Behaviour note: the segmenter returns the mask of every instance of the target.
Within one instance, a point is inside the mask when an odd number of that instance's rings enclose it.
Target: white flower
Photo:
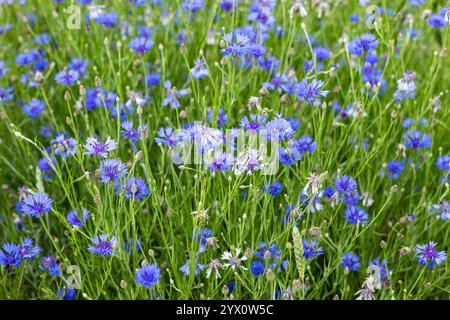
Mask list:
[[[235,248],[230,251],[225,251],[222,255],[221,259],[228,262],[224,263],[223,266],[224,268],[231,267],[233,271],[235,271],[240,268],[244,270],[248,270],[248,269],[241,265],[242,261],[248,260],[246,256],[239,257],[241,253],[241,249],[239,248]],[[234,256],[232,252],[232,251],[234,250]]]
[[[209,278],[214,270],[215,279],[217,279],[221,277],[219,270],[222,266],[222,265],[218,259],[215,259],[211,261],[206,272],[207,278]]]

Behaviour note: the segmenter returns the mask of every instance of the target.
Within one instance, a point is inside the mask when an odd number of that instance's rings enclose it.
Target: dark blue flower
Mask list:
[[[91,239],[92,245],[88,245],[88,251],[92,253],[96,254],[100,256],[105,257],[111,256],[114,252],[116,247],[118,246],[118,242],[116,237],[115,236],[111,237],[107,234],[101,234],[100,236],[96,236]]]
[[[366,211],[358,206],[352,206],[348,207],[345,211],[345,219],[352,224],[356,224],[360,223],[364,225],[365,223],[366,225],[369,219],[369,216]]]
[[[135,274],[136,276],[136,283],[145,287],[150,288],[157,284],[158,283],[160,278],[161,278],[161,272],[159,267],[155,264],[148,264],[138,269]]]
[[[439,265],[445,261],[447,257],[445,251],[437,251],[435,248],[437,243],[431,240],[429,243],[422,245],[417,245],[416,249],[416,253],[418,258],[418,261],[421,265],[426,266],[429,268],[433,268]]]
[[[347,252],[342,255],[342,259],[340,263],[340,265],[344,268],[348,268],[348,270],[352,271],[356,271],[361,265],[359,256],[351,252]]]
[[[41,215],[50,211],[52,207],[53,200],[49,198],[47,194],[43,193],[37,193],[28,195],[23,201],[21,208],[22,212],[26,215],[34,217],[41,217]]]

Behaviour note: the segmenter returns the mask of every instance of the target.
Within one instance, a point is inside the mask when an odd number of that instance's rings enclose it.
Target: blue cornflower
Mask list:
[[[0,265],[1,265],[5,267],[9,267],[9,266],[17,268],[20,264],[22,259],[20,252],[20,246],[16,244],[10,243],[5,243],[0,250]]]
[[[348,268],[349,271],[356,271],[359,267],[360,269],[361,263],[358,261],[360,260],[359,256],[355,254],[352,252],[347,252],[342,255],[342,259],[340,263],[340,264],[344,269],[347,268]]]
[[[323,90],[321,89],[324,84],[322,80],[313,79],[310,83],[305,79],[299,83],[295,85],[295,91],[298,97],[305,100],[306,106],[311,104],[315,106],[320,106],[322,102],[321,97],[326,97],[329,92],[328,90]]]
[[[114,182],[123,177],[127,174],[128,170],[126,166],[123,162],[118,159],[106,159],[101,161],[100,166],[100,173],[101,181],[104,185],[112,181]]]
[[[426,148],[430,148],[432,143],[430,136],[425,133],[423,133],[419,130],[411,130],[413,131],[409,131],[405,132],[403,137],[405,145],[410,148],[415,149]]]
[[[351,195],[357,189],[358,185],[356,181],[351,177],[346,175],[345,175],[338,177],[335,181],[335,185],[336,191],[343,195]]]
[[[124,197],[127,199],[133,199],[133,200],[137,199],[142,200],[149,196],[150,192],[148,187],[144,180],[140,178],[134,177],[130,177],[120,185],[119,181],[115,181],[115,190],[118,195],[122,190],[124,193]]]
[[[390,179],[398,179],[400,174],[404,169],[404,164],[402,161],[398,161],[395,160],[388,162],[386,166],[387,172],[387,177]],[[380,175],[382,178],[385,174],[385,170],[383,168],[381,172],[380,171]]]
[[[315,142],[313,138],[309,136],[303,136],[293,141],[293,148],[295,148],[301,153],[311,153],[315,150],[317,146],[317,142]]]
[[[5,103],[12,100],[14,97],[13,91],[13,87],[9,87],[5,88],[0,88],[0,102]]]
[[[311,240],[309,245],[307,241],[307,240],[304,239],[302,240],[303,244],[303,248],[304,250],[303,255],[306,259],[310,259],[321,255],[325,252],[324,251],[322,247],[316,247],[318,246],[318,242],[314,240]]]
[[[200,251],[196,252],[195,257],[195,261],[191,261],[191,259],[188,259],[186,263],[178,269],[186,276],[189,276],[190,272],[191,263],[193,262],[195,263],[194,270],[194,275],[197,275],[201,272],[199,271],[203,271],[205,267],[205,265],[201,264],[198,259],[199,254],[203,252],[205,249],[206,248],[202,247],[201,246]]]
[[[397,88],[393,95],[396,99],[396,103],[400,103],[401,101],[409,99],[414,99],[415,97],[416,86],[414,82],[415,77],[415,73],[412,71],[408,70],[403,74],[402,78],[397,81]]]
[[[328,186],[324,188],[323,195],[327,198],[332,198],[335,193],[334,189],[332,187]]]
[[[437,243],[431,240],[429,243],[422,245],[416,245],[416,252],[418,259],[418,261],[421,265],[426,266],[429,268],[433,268],[439,265],[446,260],[447,256],[445,251],[437,251],[435,248]]]
[[[129,121],[126,120],[121,123],[121,126],[123,130],[121,130],[120,135],[124,137],[129,140],[129,141],[132,145],[133,151],[136,152],[137,150],[135,143],[139,140],[142,140],[145,136],[146,131],[147,133],[147,126],[144,124],[140,125],[137,129],[138,130],[134,129],[133,122]]]
[[[23,108],[23,112],[27,115],[34,118],[38,117],[45,109],[46,106],[44,101],[43,101],[39,99],[31,99],[29,103],[24,105]]]
[[[226,111],[221,107],[220,107],[217,114],[216,124],[218,127],[222,127],[227,125],[228,121],[228,117]],[[211,108],[208,110],[207,117],[208,121],[211,123],[212,123],[214,114],[214,110],[215,109]]]
[[[5,67],[5,62],[0,60],[0,78],[1,78],[9,72],[10,68]]]
[[[378,279],[380,281],[380,285],[382,283],[389,283],[389,275],[391,274],[392,270],[387,268],[388,260],[384,259],[380,261],[379,257],[378,257],[373,260],[369,262],[369,267],[371,267],[375,268],[375,274]],[[381,287],[377,288],[380,289],[380,288]]]
[[[37,45],[42,45],[46,44],[50,42],[52,38],[48,33],[41,33],[43,34],[38,34],[33,38],[33,42]]]
[[[450,155],[444,155],[440,157],[439,157],[436,162],[436,165],[439,170],[444,171],[450,173]]]
[[[427,23],[434,28],[441,28],[445,27],[446,23],[445,16],[444,16],[440,14],[433,14],[427,19]]]
[[[47,256],[43,258],[41,263],[39,266],[40,269],[44,271],[47,270],[48,270],[50,276],[60,276],[61,274],[60,268],[56,258],[52,256]]]
[[[91,239],[92,245],[88,245],[88,251],[95,254],[105,257],[111,256],[114,252],[115,249],[118,245],[118,241],[116,237],[115,236],[111,237],[107,234],[101,234],[100,236],[96,236]]]
[[[63,160],[67,159],[67,157],[73,156],[76,152],[77,146],[77,142],[75,139],[71,138],[67,138],[67,134],[64,134],[58,133],[55,138],[56,139],[51,140],[51,145],[55,155],[60,156]]]
[[[432,205],[431,210],[436,213],[444,220],[450,220],[450,202],[448,201],[443,201],[439,204],[436,204]]]
[[[262,188],[263,191],[271,195],[271,196],[275,196],[281,193],[282,191],[282,185],[280,182],[276,181],[271,184],[272,183],[266,183]]]
[[[20,250],[20,254],[22,259],[32,259],[40,253],[40,247],[36,245],[35,247],[34,242],[33,240],[29,238],[25,238],[22,243],[21,249]]]
[[[379,43],[379,39],[377,39],[374,35],[370,33],[366,33],[366,34],[361,35],[361,37],[357,36],[348,44],[348,50],[352,53],[356,55],[362,55],[376,49],[378,47]]]
[[[294,164],[296,161],[300,160],[302,156],[300,152],[299,154],[298,149],[292,150],[294,148],[285,149],[287,148],[281,147],[279,149],[279,153],[278,157],[280,162],[284,165],[290,166]]]
[[[256,277],[264,274],[265,270],[265,265],[260,261],[255,261],[251,263],[250,268],[251,271],[254,277]]]
[[[290,89],[288,86],[289,85],[291,81],[286,73],[282,73],[278,72],[274,75],[273,75],[270,81],[262,83],[262,87],[263,87],[271,91],[276,90],[277,90],[279,94],[283,93],[284,92],[288,93]]]
[[[270,121],[266,124],[265,128],[267,132],[267,138],[272,141],[273,140],[281,141],[287,139],[289,139],[295,133],[291,126],[291,124],[286,120],[278,116],[276,118]]]
[[[52,207],[53,200],[49,198],[47,194],[43,193],[37,193],[29,195],[23,200],[21,208],[22,212],[26,215],[33,217],[41,217],[41,215],[50,211]]]
[[[225,57],[232,57],[230,58],[238,57],[243,62],[245,62],[245,56],[249,53],[250,49],[250,39],[245,35],[241,33],[236,33],[235,35],[232,33],[228,33],[221,38],[226,42],[226,47],[220,51]]]
[[[160,83],[161,78],[159,74],[157,73],[151,73],[147,75],[146,74],[145,82],[146,82],[148,86],[154,86]]]
[[[145,287],[150,288],[157,284],[158,283],[160,278],[161,278],[161,271],[159,267],[155,264],[148,264],[138,269],[135,274],[136,276],[136,283]]]
[[[220,2],[219,4],[222,10],[227,11],[235,10],[236,6],[240,1],[241,0],[220,0]]]
[[[196,59],[194,63],[194,66],[190,71],[193,77],[199,79],[203,78],[209,75],[209,72],[205,65],[205,63],[204,59],[200,58],[198,59]]]
[[[47,180],[51,179],[53,171],[51,163],[54,166],[56,163],[53,157],[50,158],[51,164],[49,161],[47,158],[43,157],[38,160],[38,164],[37,165],[40,171],[41,170],[43,173],[43,178]]]
[[[179,141],[179,139],[177,135],[173,133],[173,128],[171,127],[162,127],[157,131],[158,137],[153,138],[157,144],[158,143],[166,145],[171,147],[176,146]]]
[[[69,225],[73,227],[77,226],[75,227],[81,228],[86,221],[88,220],[90,213],[86,208],[83,208],[82,211],[82,216],[80,217],[79,218],[77,210],[73,210],[68,213],[66,217],[66,219]]]
[[[352,205],[345,210],[345,220],[346,220],[352,224],[356,224],[360,223],[363,225],[367,224],[369,217],[369,216],[366,211],[358,206]]]
[[[265,125],[268,119],[264,116],[255,114],[251,114],[248,116],[244,116],[240,121],[240,127],[246,130],[250,131],[250,133],[258,133],[260,130],[265,128]]]
[[[31,65],[38,57],[38,51],[34,49],[28,52],[22,53],[18,55],[17,56],[15,60],[18,65]]]
[[[171,81],[167,80],[164,82],[164,86],[166,90],[166,94],[164,99],[163,101],[163,105],[164,107],[168,105],[170,105],[172,109],[176,109],[180,107],[180,103],[178,99],[184,96],[189,94],[189,89],[182,89],[178,90],[176,87],[172,87]]]
[[[136,38],[131,39],[129,43],[130,48],[135,51],[139,54],[143,55],[153,47],[154,43],[153,39],[150,37],[146,37],[140,36]]]
[[[211,237],[212,235],[212,230],[208,228],[202,228],[204,229],[200,229],[194,232],[194,238],[201,246],[205,246],[207,242],[207,239]]]
[[[185,11],[190,11],[194,12],[199,10],[203,8],[205,4],[205,1],[203,0],[184,0],[181,5],[182,9],[187,10]]]
[[[250,21],[255,21],[257,25],[257,27],[263,31],[263,32],[273,28],[274,22],[275,22],[275,18],[273,15],[272,11],[260,6],[251,6],[250,8],[250,12],[247,16],[247,20]]]
[[[277,69],[280,65],[280,61],[277,57],[270,55],[266,56],[268,57],[260,57],[258,60],[258,65],[263,68],[269,71],[273,71]]]
[[[95,18],[95,21],[98,23],[107,27],[112,27],[117,23],[118,15],[114,12],[102,12],[99,16]]]
[[[235,160],[232,154],[228,153],[224,153],[218,150],[216,150],[213,157],[212,161],[208,165],[208,169],[214,171],[227,171],[231,170]]]
[[[85,146],[87,156],[88,155],[100,157],[105,158],[107,157],[109,152],[113,150],[117,149],[117,145],[115,141],[109,137],[108,137],[104,144],[97,139],[95,138],[87,138]]]
[[[70,86],[76,83],[80,78],[80,74],[76,71],[68,69],[67,69],[60,72],[55,75],[55,81],[59,84]]]
[[[78,73],[81,78],[83,78],[87,76],[87,68],[89,64],[89,61],[87,60],[83,60],[79,58],[73,58],[69,64],[68,63],[68,68]]]
[[[56,296],[59,298],[61,298],[64,300],[74,300],[76,297],[76,290],[72,288],[66,288],[62,287],[56,292]]]

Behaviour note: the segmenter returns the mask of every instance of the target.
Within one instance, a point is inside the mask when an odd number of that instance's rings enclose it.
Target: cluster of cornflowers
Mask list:
[[[164,127],[159,129],[155,142],[168,147],[175,164],[200,164],[214,172],[232,171],[236,174],[246,173],[250,175],[254,172],[269,168],[271,165],[276,166],[278,161],[284,165],[290,166],[301,160],[304,155],[311,153],[316,149],[317,144],[311,136],[295,137],[300,125],[296,119],[285,119],[279,115],[269,121],[265,116],[254,114],[242,118],[240,122],[240,129],[234,129],[214,128],[205,123],[199,123],[189,124],[183,129],[175,131],[172,127]],[[227,117],[222,110],[216,120],[224,126],[227,122]],[[267,142],[266,149],[262,148],[257,144],[258,138]],[[191,146],[194,150],[194,156],[191,160]],[[208,117],[211,121],[213,117]],[[270,147],[270,157],[268,153]]]

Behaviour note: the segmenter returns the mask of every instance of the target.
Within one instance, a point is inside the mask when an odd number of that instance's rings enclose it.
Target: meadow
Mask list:
[[[157,299],[409,300],[450,298],[450,267],[448,256],[450,243],[450,57],[450,2],[431,0],[170,0],[133,0],[111,1],[79,0],[0,0],[0,299],[122,299]]]

